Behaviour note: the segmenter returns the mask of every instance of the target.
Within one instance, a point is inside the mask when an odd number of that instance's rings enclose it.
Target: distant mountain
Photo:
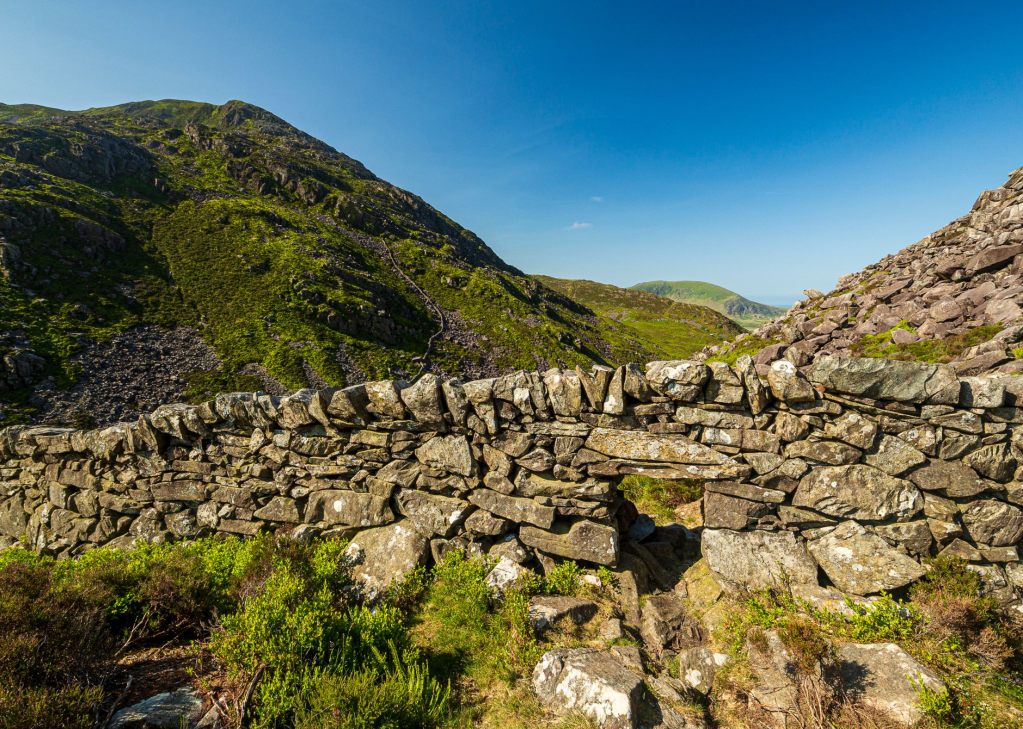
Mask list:
[[[713,284],[697,281],[653,281],[634,285],[631,289],[652,293],[680,302],[700,305],[708,307],[724,314],[747,329],[753,330],[764,323],[785,313],[785,308],[754,302],[732,291]]]
[[[704,346],[711,346],[730,339],[743,332],[741,327],[717,311],[702,305],[677,302],[659,295],[585,280],[571,280],[533,276],[546,286],[587,307],[606,319],[629,328],[635,333],[637,346],[653,353],[660,359],[677,359],[687,357]]]
[[[17,422],[107,423],[134,417],[162,402],[206,398],[219,391],[261,389],[274,392],[416,374],[424,365],[427,371],[479,377],[515,370],[648,360],[655,354],[640,347],[634,329],[597,314],[504,262],[479,238],[413,194],[381,180],[360,163],[258,107],[237,100],[218,105],[166,99],[75,112],[30,105],[0,105],[0,426]]]

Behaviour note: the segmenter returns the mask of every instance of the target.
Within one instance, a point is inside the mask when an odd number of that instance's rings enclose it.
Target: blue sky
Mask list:
[[[1018,52],[1023,6],[1006,2],[766,3],[444,2],[242,1],[0,0],[0,101],[77,109],[144,99],[183,98],[220,103],[236,97],[266,108],[363,162],[378,175],[421,196],[488,242],[504,259],[527,272],[629,285],[654,278],[707,280],[770,303],[790,303],[806,286],[830,290],[838,277],[895,252],[969,210],[981,190],[1001,185],[1009,171],[1023,165],[1023,56]]]

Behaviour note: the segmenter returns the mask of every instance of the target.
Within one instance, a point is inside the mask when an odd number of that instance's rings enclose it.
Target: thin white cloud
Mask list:
[[[601,196],[591,196],[590,200],[593,202],[600,203],[604,202],[604,198]]]
[[[592,224],[587,222],[573,222],[569,229],[579,229],[592,227]]]

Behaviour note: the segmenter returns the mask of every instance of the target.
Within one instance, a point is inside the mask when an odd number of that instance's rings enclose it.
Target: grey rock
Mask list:
[[[430,552],[428,542],[408,521],[404,520],[382,527],[365,530],[354,536],[345,553],[358,561],[352,572],[355,580],[370,598],[378,597],[395,581],[399,581],[416,568],[425,563]]]
[[[876,440],[878,432],[878,424],[854,411],[850,411],[825,425],[824,432],[828,437],[840,440],[861,450],[866,450],[872,448]]]
[[[875,451],[867,454],[865,459],[866,463],[879,469],[891,476],[899,476],[916,467],[929,462],[925,455],[901,439],[890,435],[883,435]]]
[[[1016,543],[1023,535],[1023,511],[1008,503],[994,499],[980,499],[963,508],[962,521],[970,536],[977,542],[996,547],[1006,546]]]
[[[786,448],[785,454],[787,458],[804,458],[836,466],[856,463],[862,455],[861,451],[844,443],[828,441],[814,441],[805,440],[790,443]]]
[[[682,435],[672,434],[655,434],[638,431],[620,431],[596,428],[590,432],[585,444],[586,448],[614,458],[699,465],[720,465],[728,462],[727,457]]]
[[[183,727],[192,727],[202,718],[202,701],[189,686],[170,692],[161,693],[146,700],[119,711],[115,714],[110,724],[111,729],[179,729]]]
[[[544,373],[544,383],[553,410],[556,416],[575,417],[581,413],[583,404],[582,384],[578,375],[573,371],[557,369],[552,369]]]
[[[445,407],[441,399],[440,379],[432,373],[425,373],[413,384],[401,390],[399,394],[402,401],[415,420],[424,424],[441,429],[445,427],[444,415]]]
[[[923,496],[913,483],[890,476],[871,466],[857,464],[848,466],[824,467],[813,470],[801,480],[793,498],[792,506],[808,508],[833,517],[870,520],[883,520],[893,518],[900,520],[909,520],[923,509]]]
[[[800,540],[790,532],[775,533],[762,531],[740,532],[729,530],[704,529],[702,543],[703,555],[710,570],[732,585],[743,585],[755,590],[783,586],[783,573],[792,584],[817,584],[817,565]]]
[[[881,400],[894,400],[904,402],[929,402],[945,404],[958,404],[960,385],[953,368],[948,365],[935,365],[868,358],[843,358],[825,355],[817,358],[810,376],[811,381],[819,383],[832,391]]]
[[[416,450],[416,456],[419,461],[428,467],[440,469],[463,476],[471,476],[475,474],[476,463],[468,441],[464,436],[456,435],[432,438]]]
[[[421,534],[448,538],[453,536],[465,520],[471,508],[469,502],[459,499],[431,494],[416,490],[402,489],[394,499],[401,514],[408,518]]]
[[[983,479],[971,468],[963,463],[955,461],[934,461],[929,465],[919,469],[910,474],[907,478],[921,489],[929,492],[938,491],[951,498],[966,498],[975,496],[988,490],[991,484]]]
[[[710,693],[717,671],[728,664],[733,660],[728,655],[714,652],[706,648],[696,647],[679,654],[679,671],[680,679],[687,685],[696,691],[706,696]]]
[[[775,398],[783,402],[790,403],[812,402],[816,400],[817,394],[813,386],[801,372],[789,360],[778,360],[772,363],[768,371],[768,382]]]
[[[361,527],[378,526],[392,522],[395,518],[388,499],[369,493],[363,493],[344,490],[324,490],[311,493],[306,506],[305,517],[308,522],[322,521],[330,525],[337,524]]]
[[[526,545],[547,553],[570,559],[586,561],[604,565],[614,565],[618,562],[619,550],[618,532],[614,528],[584,519],[578,519],[571,521],[557,521],[548,529],[542,529],[530,526],[521,526],[518,538]]]
[[[634,729],[638,728],[638,712],[644,684],[641,678],[607,654],[588,648],[558,649],[545,653],[534,669],[532,676],[533,687],[541,702],[557,714],[565,715],[578,713],[591,718],[604,729]]]
[[[920,704],[918,685],[922,685],[932,692],[941,692],[946,686],[935,673],[915,660],[902,648],[895,644],[859,644],[849,643],[839,647],[838,655],[844,688],[848,697],[854,702],[879,712],[894,722],[908,726],[914,725],[925,716]]]
[[[548,529],[553,523],[556,511],[553,507],[541,505],[531,499],[508,496],[488,489],[478,489],[470,493],[469,500],[472,504],[495,515],[520,524],[532,524]]]
[[[528,616],[535,630],[541,632],[567,618],[578,624],[586,622],[597,613],[598,607],[596,603],[586,599],[563,596],[536,596],[531,598],[528,607]]]
[[[881,538],[866,531],[864,527],[853,521],[845,521],[820,538],[809,541],[807,548],[839,590],[858,595],[874,594],[884,590],[889,591],[911,583],[923,576],[927,572],[920,564],[890,546]]]

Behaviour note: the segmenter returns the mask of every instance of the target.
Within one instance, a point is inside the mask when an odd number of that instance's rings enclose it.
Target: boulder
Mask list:
[[[963,460],[964,464],[972,468],[982,476],[1000,483],[1006,483],[1012,480],[1017,466],[1017,462],[1010,452],[1010,443],[1003,442],[995,444],[986,445],[967,455]]]
[[[400,390],[407,386],[407,383],[401,381],[385,380],[365,383],[365,392],[368,399],[367,410],[383,419],[398,420],[404,420],[407,416],[407,412],[400,395]]]
[[[535,630],[540,632],[567,618],[578,624],[586,622],[596,614],[598,607],[595,602],[586,599],[563,596],[536,596],[530,599],[528,607],[528,616]]]
[[[838,655],[844,689],[848,698],[854,702],[879,712],[892,721],[907,726],[914,725],[925,716],[920,706],[919,688],[921,684],[931,691],[938,692],[945,690],[945,685],[935,673],[915,660],[903,649],[895,644],[850,644],[839,646]]]
[[[784,586],[786,580],[793,584],[817,584],[817,565],[800,540],[791,532],[769,532],[763,531],[741,532],[726,530],[704,529],[702,543],[703,555],[710,570],[732,586],[743,586],[752,589],[761,589]]]
[[[394,581],[399,581],[418,566],[425,563],[430,552],[428,541],[412,525],[410,521],[404,520],[386,526],[362,531],[353,538],[345,553],[358,561],[352,575],[370,599],[379,596]]]
[[[566,649],[562,648],[544,654],[533,671],[532,684],[541,702],[557,714],[564,715],[578,713],[591,718],[603,729],[634,729],[638,727],[638,710],[643,691],[643,680],[609,655],[590,648]]]
[[[824,355],[817,358],[810,376],[811,381],[821,384],[830,391],[881,400],[894,400],[902,402],[928,402],[954,405],[958,403],[960,387],[954,368],[949,365],[938,365],[906,362],[877,358],[853,358]]]
[[[403,489],[394,497],[399,511],[412,522],[421,534],[448,538],[454,535],[465,520],[472,507],[468,502],[460,499],[426,493],[418,490]]]
[[[867,531],[863,526],[854,521],[846,521],[817,539],[808,542],[807,549],[838,589],[857,595],[866,595],[893,590],[913,582],[923,576],[927,572],[919,563],[892,547],[880,537]]]
[[[704,524],[707,528],[742,530],[755,524],[762,517],[774,512],[773,506],[761,501],[753,501],[707,490],[704,497]]]
[[[570,521],[559,521],[554,523],[549,530],[528,526],[521,526],[518,537],[524,544],[547,553],[570,559],[586,561],[604,565],[614,565],[618,562],[619,550],[618,532],[614,528],[584,519],[577,519]]]
[[[525,471],[520,471],[515,480],[515,491],[524,496],[533,498],[538,496],[558,498],[590,500],[604,502],[613,500],[616,494],[616,488],[614,483],[590,478],[580,481],[565,481],[551,478],[541,474]]]
[[[767,388],[759,378],[752,358],[748,355],[743,355],[736,360],[736,371],[744,386],[750,409],[754,416],[760,414],[767,406],[770,400],[770,394]]]
[[[910,519],[923,509],[923,495],[911,482],[890,476],[872,466],[858,465],[816,468],[801,479],[793,498],[793,506],[807,508],[831,516],[850,519],[883,520],[894,518],[903,521]]]
[[[194,727],[202,717],[202,701],[191,687],[184,687],[172,692],[164,692],[117,712],[111,720],[110,729],[179,729],[183,727]]]

